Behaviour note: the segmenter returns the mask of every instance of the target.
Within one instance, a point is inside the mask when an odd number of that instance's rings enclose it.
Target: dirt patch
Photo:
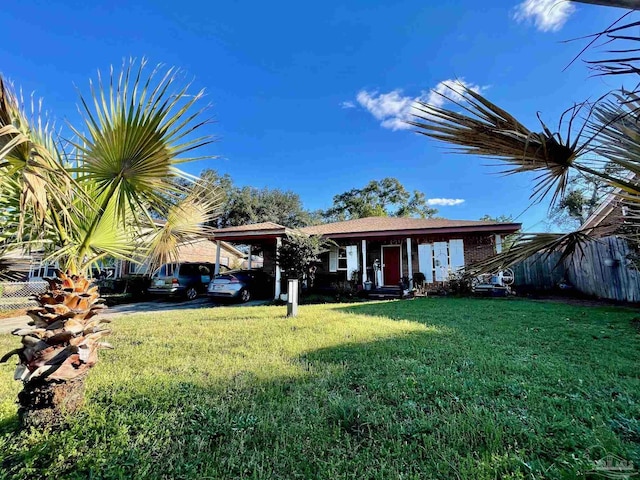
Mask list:
[[[20,316],[26,315],[26,309],[16,309],[18,310],[14,310],[0,311],[0,319],[19,317]]]

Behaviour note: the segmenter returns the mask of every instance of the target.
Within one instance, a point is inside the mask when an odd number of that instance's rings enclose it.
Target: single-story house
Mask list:
[[[451,271],[455,271],[500,252],[503,238],[520,230],[521,223],[501,223],[485,221],[383,217],[369,217],[302,228],[296,231],[308,235],[320,235],[335,242],[336,246],[322,256],[316,274],[319,279],[332,282],[349,281],[368,287],[378,288],[398,285],[404,277],[411,283],[417,272],[423,273],[426,284],[435,284],[446,281]],[[281,290],[281,273],[276,261],[276,251],[285,236],[295,231],[271,222],[225,228],[215,231],[213,240],[257,246],[263,251],[264,259],[263,269],[275,277],[275,298],[279,297]]]

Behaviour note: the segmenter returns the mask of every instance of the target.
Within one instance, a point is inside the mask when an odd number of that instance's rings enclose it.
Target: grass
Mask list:
[[[18,431],[14,400],[21,385],[12,381],[12,366],[0,366],[0,478],[371,478],[516,479],[583,478],[594,462],[609,452],[640,465],[640,334],[631,321],[637,313],[630,309],[585,307],[507,299],[443,299],[302,306],[299,317],[286,320],[284,307],[219,308],[123,317],[114,322],[113,351],[106,351],[89,378],[86,407],[64,432]],[[17,341],[9,335],[0,336],[0,351],[10,350]]]

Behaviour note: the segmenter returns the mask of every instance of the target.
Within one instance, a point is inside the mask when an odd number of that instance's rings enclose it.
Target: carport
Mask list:
[[[281,271],[277,261],[276,253],[281,244],[283,237],[292,232],[292,230],[273,222],[264,222],[261,223],[245,225],[234,227],[229,227],[216,230],[211,240],[216,242],[219,248],[222,241],[234,244],[247,245],[249,249],[248,253],[249,263],[248,268],[252,269],[251,260],[252,250],[257,248],[263,252],[264,261],[262,270],[270,274],[274,277],[274,299],[279,299],[281,292]],[[219,274],[220,264],[219,252],[216,256],[215,267],[215,274]]]

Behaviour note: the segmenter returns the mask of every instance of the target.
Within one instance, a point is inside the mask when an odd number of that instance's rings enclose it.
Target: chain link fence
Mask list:
[[[47,282],[0,282],[0,312],[27,308],[37,306],[37,303],[32,299],[33,295],[39,294],[45,291],[47,287]]]

